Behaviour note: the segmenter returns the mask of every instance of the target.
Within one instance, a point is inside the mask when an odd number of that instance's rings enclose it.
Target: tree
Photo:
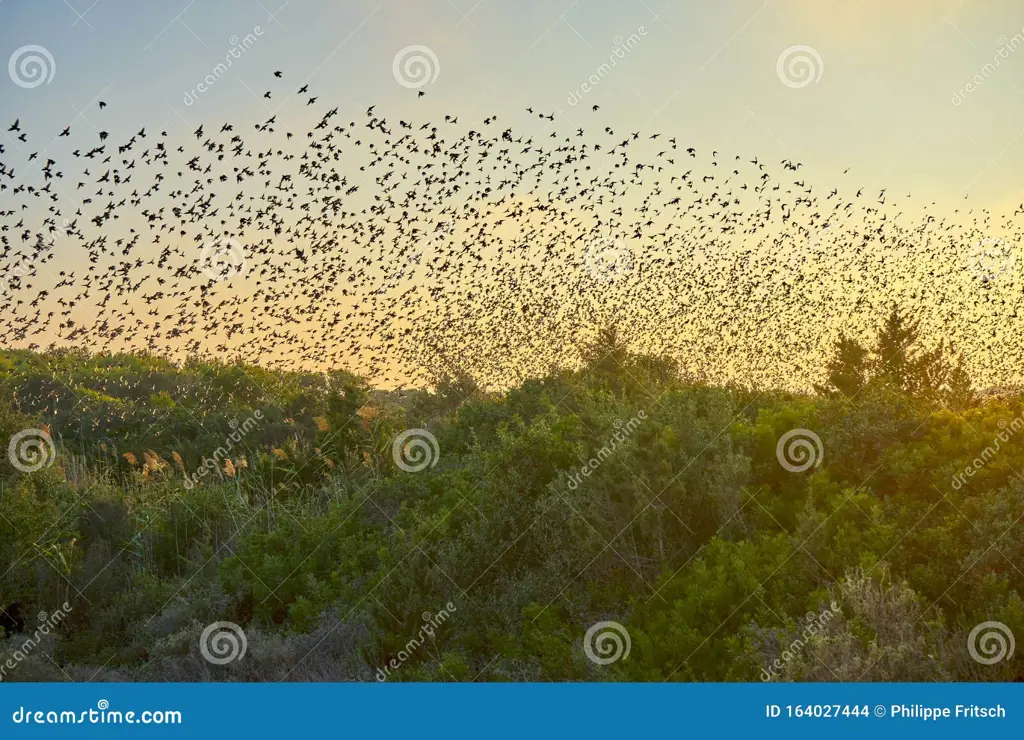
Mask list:
[[[827,367],[827,384],[815,387],[820,393],[833,394],[838,393],[850,398],[861,391],[868,381],[868,369],[869,352],[856,340],[841,334],[837,342],[834,355]]]
[[[369,396],[365,383],[359,380],[345,380],[339,388],[332,388],[326,400],[326,414],[327,428],[324,434],[323,446],[330,450],[340,465],[342,472],[346,474],[360,462],[359,452],[363,434],[357,419],[357,412],[367,403]]]
[[[449,412],[456,409],[469,399],[479,396],[482,390],[475,378],[466,370],[459,368],[454,368],[448,372],[434,374],[431,381],[436,396],[439,401],[439,409],[443,412]]]
[[[616,324],[608,324],[599,329],[594,340],[579,347],[583,376],[591,381],[592,385],[609,390],[618,395],[653,397],[651,390],[676,381],[679,377],[679,366],[675,359],[666,355],[644,354],[631,351],[628,344],[622,337]]]
[[[621,338],[616,325],[612,324],[601,327],[594,340],[581,346],[579,350],[585,374],[589,374],[597,384],[620,392],[623,386],[622,379],[623,372],[630,361],[631,356],[626,344]]]
[[[930,361],[918,356],[919,332],[919,323],[904,314],[894,305],[877,333],[872,362],[872,376],[909,393],[918,391]]]
[[[961,357],[954,366],[947,357],[953,354],[951,346],[948,351],[941,341],[930,350],[922,346],[918,321],[906,315],[895,304],[877,331],[873,347],[870,351],[856,340],[840,334],[832,358],[826,367],[827,383],[815,387],[821,393],[851,397],[870,384],[886,385],[913,396],[924,397],[941,397],[954,408],[963,408],[971,404],[974,397],[970,379]]]
[[[964,365],[962,357],[958,357],[956,364],[951,366],[947,377],[945,398],[948,406],[956,412],[970,407],[976,403],[977,399],[970,376]]]

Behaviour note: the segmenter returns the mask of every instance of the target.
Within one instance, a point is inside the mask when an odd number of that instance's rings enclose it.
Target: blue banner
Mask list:
[[[1024,730],[1024,684],[366,684],[109,684],[0,684],[0,737],[115,737],[142,736],[202,738],[294,738],[299,733],[327,733],[326,737],[421,738],[529,738],[634,737],[655,732],[677,738],[723,732],[729,738],[756,731],[758,737],[797,737],[904,738],[911,732],[932,738],[988,736],[1019,737]]]

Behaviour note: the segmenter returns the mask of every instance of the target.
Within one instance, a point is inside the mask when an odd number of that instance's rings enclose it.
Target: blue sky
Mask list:
[[[283,93],[264,101],[274,69],[285,72],[284,84],[310,82],[312,93],[352,114],[371,104],[417,116],[456,113],[470,120],[497,112],[513,123],[527,105],[556,114],[562,125],[586,125],[591,104],[602,105],[602,123],[673,133],[690,145],[753,157],[803,160],[811,177],[829,181],[851,166],[860,184],[908,191],[956,206],[968,192],[974,205],[1004,207],[1023,199],[1024,123],[1019,116],[1024,85],[1024,47],[1015,50],[958,106],[952,96],[994,59],[1002,42],[1024,31],[1024,8],[1012,0],[969,3],[956,0],[715,0],[327,0],[1,0],[0,5],[0,57],[7,59],[24,45],[42,45],[53,55],[56,71],[51,82],[27,90],[0,76],[0,108],[7,119],[19,116],[31,126],[92,125],[95,100],[104,99],[125,127],[183,127],[205,121],[258,117],[284,104]],[[411,45],[427,45],[438,58],[439,73],[421,102],[392,78],[392,60],[398,50]],[[821,80],[801,88],[786,87],[776,76],[779,53],[795,44],[813,47],[822,58]],[[227,57],[234,37],[244,37],[258,25],[263,34],[192,107],[182,97]],[[643,26],[643,39],[573,108],[566,99],[613,54],[616,44]]]

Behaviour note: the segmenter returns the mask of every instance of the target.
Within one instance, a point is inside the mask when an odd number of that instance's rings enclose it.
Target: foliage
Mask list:
[[[802,396],[706,387],[683,378],[669,358],[636,356],[613,327],[581,348],[581,368],[559,369],[503,392],[488,392],[456,369],[438,376],[433,392],[375,391],[350,373],[278,373],[236,363],[196,360],[179,367],[154,356],[0,352],[0,381],[12,403],[0,411],[0,429],[6,438],[25,428],[46,428],[57,452],[54,464],[29,474],[0,462],[0,603],[20,601],[27,615],[68,601],[74,608],[53,643],[18,669],[25,680],[88,677],[129,680],[370,680],[386,667],[388,680],[761,680],[771,667],[773,680],[1008,680],[1021,672],[1020,655],[989,667],[970,658],[966,639],[976,624],[995,620],[1024,637],[1024,481],[1024,399],[1012,397],[977,400],[962,367],[941,350],[916,347],[916,324],[893,312],[870,349],[843,337],[818,395]],[[202,661],[196,641],[205,624],[233,620],[249,635],[250,661],[221,668]],[[631,638],[630,656],[605,666],[587,659],[583,637],[595,622],[620,622]],[[417,473],[398,467],[391,440],[405,429],[427,430],[437,441],[438,458]],[[821,440],[821,457],[803,473],[783,468],[776,444],[793,429],[812,430]],[[835,604],[838,614],[807,636],[808,616]]]

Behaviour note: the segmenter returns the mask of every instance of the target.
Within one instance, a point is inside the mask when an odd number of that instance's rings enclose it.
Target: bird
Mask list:
[[[399,118],[371,104],[348,116],[343,100],[309,112],[317,98],[287,99],[272,116],[238,110],[223,120],[195,120],[191,134],[132,125],[99,133],[99,142],[79,143],[84,132],[68,130],[71,152],[0,151],[0,255],[36,264],[35,272],[0,291],[0,337],[6,346],[54,348],[87,344],[97,352],[138,349],[180,359],[205,349],[288,370],[347,367],[377,384],[422,385],[440,356],[493,387],[509,387],[552,366],[572,366],[574,341],[603,317],[617,317],[631,327],[640,345],[657,349],[699,377],[800,392],[816,383],[811,357],[823,357],[836,333],[866,331],[891,292],[928,294],[966,356],[985,357],[985,378],[1015,378],[1011,356],[1023,347],[1010,328],[1024,307],[1008,282],[970,271],[971,249],[997,230],[1020,236],[1024,203],[1003,213],[970,211],[938,218],[929,205],[882,190],[874,199],[844,171],[843,187],[801,162],[699,148],[680,131],[659,126],[616,132],[611,125],[579,127],[530,103],[526,125],[458,107],[438,113],[403,111]],[[224,261],[204,262],[219,245],[228,245]],[[8,132],[33,138],[19,116]],[[997,356],[984,349],[996,336],[1006,349]]]

